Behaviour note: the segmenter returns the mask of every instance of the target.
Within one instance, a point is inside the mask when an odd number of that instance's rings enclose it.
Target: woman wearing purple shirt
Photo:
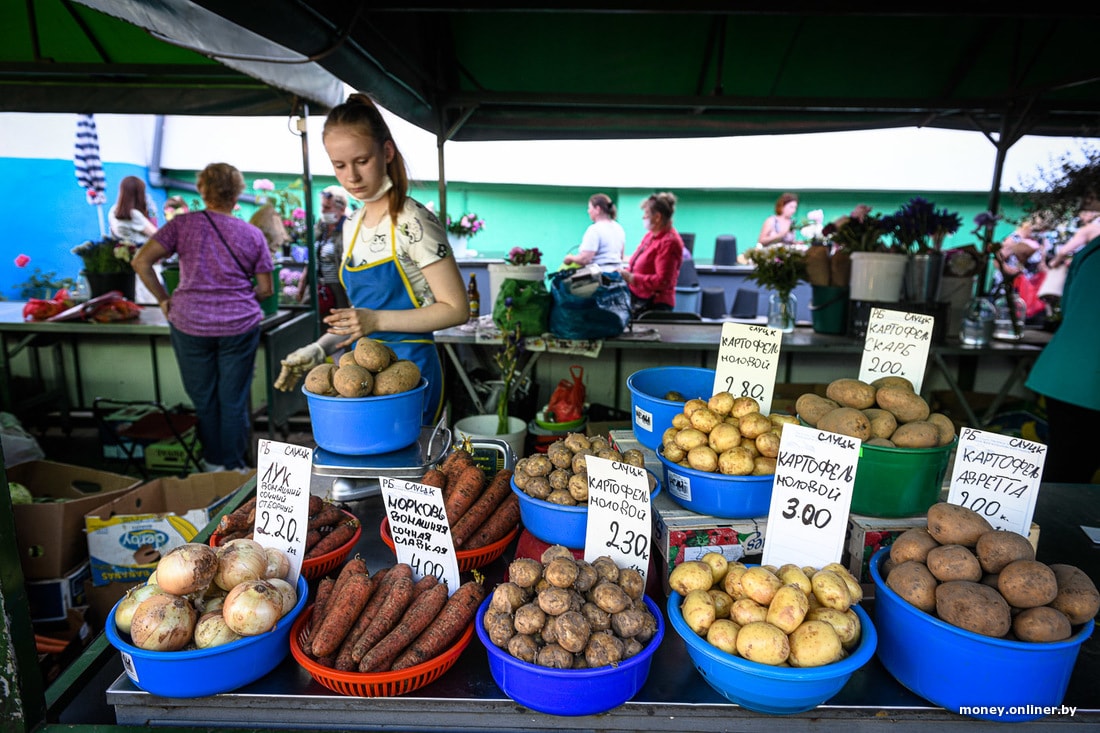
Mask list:
[[[273,293],[273,264],[266,240],[258,228],[231,215],[245,184],[241,171],[226,163],[213,163],[201,171],[196,184],[206,209],[177,215],[150,238],[133,259],[132,267],[156,299],[169,323],[171,340],[185,389],[196,411],[207,470],[246,469],[249,461],[249,425],[248,400],[263,315],[259,302]],[[156,262],[178,253],[180,266],[180,283],[170,297],[152,268]]]

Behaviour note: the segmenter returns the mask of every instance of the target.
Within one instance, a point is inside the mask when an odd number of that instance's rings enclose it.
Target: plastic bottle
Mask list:
[[[480,298],[476,278],[476,274],[471,273],[469,277],[469,282],[467,290],[467,294],[469,303],[469,317],[470,321],[476,321],[480,315]]]

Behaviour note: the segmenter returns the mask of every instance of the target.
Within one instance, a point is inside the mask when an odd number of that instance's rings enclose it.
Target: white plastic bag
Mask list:
[[[1037,292],[1037,297],[1041,298],[1048,295],[1062,297],[1065,282],[1068,270],[1068,264],[1063,264],[1056,267],[1048,269],[1045,277]]]
[[[17,417],[9,413],[0,412],[0,446],[3,452],[5,468],[10,467],[27,461],[44,459],[45,454],[35,438],[23,428]]]

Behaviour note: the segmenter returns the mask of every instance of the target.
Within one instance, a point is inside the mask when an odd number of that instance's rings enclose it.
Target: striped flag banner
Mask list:
[[[101,162],[98,136],[93,114],[78,115],[76,134],[74,160],[76,177],[80,186],[87,190],[88,203],[94,205],[106,204],[106,181]]]

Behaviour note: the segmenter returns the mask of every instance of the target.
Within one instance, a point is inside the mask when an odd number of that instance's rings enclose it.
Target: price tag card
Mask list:
[[[760,412],[766,415],[770,412],[779,361],[782,337],[781,331],[763,326],[727,322],[723,324],[717,362],[713,393],[728,392],[735,397],[748,396],[760,403]]]
[[[848,523],[855,476],[860,450],[860,441],[854,438],[798,425],[788,424],[783,427],[761,564],[781,566],[790,562],[800,566],[820,567],[841,560]]]
[[[429,574],[448,584],[449,593],[453,593],[460,585],[458,563],[440,489],[410,481],[381,477],[380,484],[398,561],[410,565],[417,580]]]
[[[611,557],[620,568],[635,568],[645,580],[648,571],[653,525],[648,471],[644,468],[587,455],[588,509],[585,543],[585,559],[590,562],[603,555]]]
[[[950,503],[970,508],[987,519],[994,529],[1010,530],[1025,537],[1029,536],[1047,450],[1045,445],[1019,438],[963,427],[960,432],[948,497]]]
[[[912,382],[915,393],[920,393],[926,368],[934,323],[934,316],[872,307],[865,337],[864,348],[858,380],[868,383],[885,376],[901,376]]]
[[[309,518],[309,506],[313,451],[305,447],[261,438],[258,442],[257,492],[256,513],[254,524],[254,539],[262,545],[282,551],[288,557],[290,568],[287,581],[296,587],[305,551],[306,536]]]

